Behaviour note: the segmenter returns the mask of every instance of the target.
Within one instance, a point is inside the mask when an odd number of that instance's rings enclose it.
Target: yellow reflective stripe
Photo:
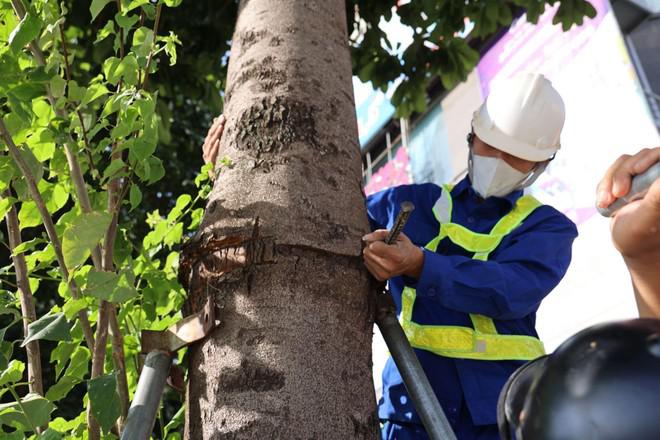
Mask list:
[[[545,353],[542,342],[538,338],[524,335],[499,335],[492,319],[483,315],[469,314],[474,328],[458,326],[446,326],[420,325],[412,321],[412,313],[416,295],[415,289],[405,287],[402,296],[401,322],[404,331],[413,347],[430,351],[441,356],[468,359],[491,360],[529,360],[537,358]],[[473,259],[486,261],[489,255],[500,243],[502,239],[524,221],[541,203],[531,196],[522,196],[516,203],[512,211],[498,221],[489,234],[475,233],[461,225],[450,222],[441,224],[439,234],[424,247],[435,252],[440,241],[447,236],[451,241],[474,254]],[[450,186],[443,186],[447,196],[447,207],[450,220],[453,205]],[[438,213],[433,209],[434,215],[439,219]]]
[[[497,334],[496,328],[492,319],[486,316],[477,314],[470,314],[470,317],[473,324],[475,330],[482,333],[489,334]]]
[[[416,290],[409,287],[405,287],[402,293],[402,298],[401,321],[403,327],[408,323],[412,323],[412,309],[416,296]]]
[[[470,314],[475,329],[459,326],[446,326],[422,325],[412,322],[412,309],[416,296],[416,290],[407,286],[402,293],[402,305],[401,318],[402,326],[407,337],[413,347],[426,350],[442,356],[456,358],[491,360],[531,360],[545,354],[542,342],[535,337],[519,335],[498,335],[492,320],[484,315]]]
[[[494,250],[499,244],[505,235],[497,235],[476,233],[457,223],[446,223],[441,226],[442,232],[448,236],[452,242],[466,250],[472,252],[488,252]]]
[[[507,235],[516,228],[538,207],[542,205],[539,201],[532,196],[526,195],[520,198],[519,198],[511,212],[498,221],[491,231],[491,235],[500,237],[500,242],[503,237]],[[488,250],[481,250],[475,253],[474,258],[482,261],[486,261],[489,255],[495,248]]]
[[[519,198],[511,212],[503,217],[491,230],[491,234],[500,235],[506,235],[514,229],[530,214],[538,207],[541,206],[541,202],[540,202],[532,196],[528,195]]]
[[[542,342],[533,336],[513,335],[482,334],[466,327],[454,326],[439,326],[421,325],[414,323],[410,323],[404,327],[404,331],[413,347],[426,350],[438,355],[455,358],[482,360],[531,360],[543,355],[545,351]]]

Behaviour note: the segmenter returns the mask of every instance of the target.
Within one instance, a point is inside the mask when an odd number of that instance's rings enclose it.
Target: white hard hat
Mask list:
[[[542,74],[524,73],[496,84],[487,98],[473,116],[472,125],[474,132],[482,141],[500,150],[522,159],[538,162],[550,159],[560,147],[560,135],[565,119],[565,110],[562,98],[549,81]]]

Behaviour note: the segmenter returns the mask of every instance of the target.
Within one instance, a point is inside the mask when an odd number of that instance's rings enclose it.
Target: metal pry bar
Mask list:
[[[407,201],[403,201],[400,206],[400,211],[388,236],[385,242],[389,245],[393,244],[397,239],[404,227],[409,218],[410,215],[414,209],[414,203]]]

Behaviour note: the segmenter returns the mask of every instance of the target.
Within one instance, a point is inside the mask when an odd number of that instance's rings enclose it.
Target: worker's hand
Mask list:
[[[205,163],[211,163],[215,164],[218,155],[221,137],[224,129],[225,122],[225,118],[222,114],[213,119],[213,124],[209,129],[202,148],[203,150],[203,158]]]
[[[611,225],[612,238],[615,246],[624,257],[627,264],[647,263],[652,262],[655,267],[660,267],[660,179],[657,179],[642,199],[632,202],[617,211],[612,218]],[[607,207],[617,198],[626,194],[630,190],[632,177],[642,173],[660,160],[660,146],[652,149],[644,149],[633,155],[623,155],[609,168],[598,186],[598,206]]]
[[[364,263],[371,274],[380,281],[383,281],[398,275],[405,275],[414,278],[419,278],[423,267],[424,257],[423,251],[419,247],[415,246],[405,234],[401,233],[394,244],[388,245],[384,242],[387,238],[389,231],[382,228],[364,236],[363,239],[366,243],[363,253]]]

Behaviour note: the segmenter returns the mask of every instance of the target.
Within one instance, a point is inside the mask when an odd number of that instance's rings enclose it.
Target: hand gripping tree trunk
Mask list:
[[[199,233],[184,252],[181,265],[184,282],[188,285],[191,311],[197,311],[209,294],[221,308],[221,324],[206,341],[190,348],[186,422],[186,439],[372,439],[377,437],[377,421],[371,371],[371,345],[373,307],[368,278],[361,261],[360,238],[368,229],[361,186],[360,160],[343,0],[254,0],[241,2],[231,53],[225,111],[227,122],[220,152],[233,162],[218,175]]]

